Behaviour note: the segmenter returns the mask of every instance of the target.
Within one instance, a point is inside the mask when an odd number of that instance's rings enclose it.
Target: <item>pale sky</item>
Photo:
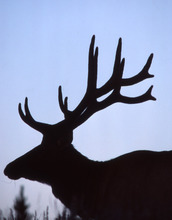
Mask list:
[[[0,0],[0,91],[1,97],[0,120],[0,209],[5,209],[12,206],[14,197],[18,193],[20,185],[24,184],[29,203],[31,203],[33,210],[40,210],[48,205],[53,209],[54,198],[49,187],[42,184],[22,179],[13,182],[3,175],[3,171],[6,165],[13,160],[30,150],[41,142],[41,135],[23,123],[18,114],[18,102],[24,103],[24,98],[28,96],[31,113],[36,120],[52,124],[64,119],[58,106],[57,95],[58,86],[62,85],[64,96],[69,96],[69,106],[71,110],[78,104],[84,94],[86,87],[88,60],[88,51],[92,34],[96,35],[95,45],[99,46],[98,85],[100,86],[107,81],[112,72],[113,65],[116,48],[119,37],[122,37],[123,42],[122,55],[126,60],[124,72],[124,77],[129,77],[135,75],[141,70],[150,54],[155,53],[150,71],[155,77],[134,86],[122,90],[124,95],[137,96],[145,92],[153,84],[153,95],[157,98],[156,102],[151,101],[136,105],[115,104],[96,114],[74,131],[74,139],[73,143],[76,149],[89,158],[95,160],[107,160],[131,151],[144,149],[157,151],[172,150],[172,85],[172,4],[171,0],[143,0],[139,1],[135,0],[108,0],[104,1],[92,0],[83,1],[75,0],[68,1],[56,0],[28,0],[24,1],[18,0]]]

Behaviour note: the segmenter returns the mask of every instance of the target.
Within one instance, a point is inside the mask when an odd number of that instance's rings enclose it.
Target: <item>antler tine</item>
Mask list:
[[[129,97],[123,96],[121,95],[119,99],[120,102],[127,104],[135,104],[151,100],[154,101],[157,99],[153,96],[151,94],[153,87],[152,85],[143,95],[136,97]]]
[[[47,128],[47,126],[50,126],[47,124],[38,122],[34,120],[30,112],[28,105],[28,99],[26,96],[25,101],[24,107],[25,111],[25,114],[24,114],[22,109],[21,107],[21,103],[19,103],[18,108],[19,114],[22,120],[27,124],[38,131],[42,133],[44,133]]]
[[[18,111],[21,118],[25,123],[26,121],[26,117],[23,112],[21,107],[21,103],[19,103],[18,107]]]
[[[153,58],[153,52],[148,58],[146,63],[141,71],[136,75],[130,78],[122,79],[122,86],[128,86],[136,84],[146,79],[154,77],[154,75],[150,74],[148,73],[150,72],[148,72],[152,62]]]
[[[94,53],[95,36],[96,35],[93,35],[92,40],[90,46],[89,55],[88,72],[88,76],[87,89],[87,93],[92,92],[94,92],[96,88],[97,80],[97,63],[98,51],[98,47],[96,47],[95,54]]]
[[[24,106],[26,115],[29,120],[30,118],[30,121],[35,121],[32,116],[29,109],[28,104],[28,99],[26,96],[25,101],[25,102]]]
[[[120,38],[119,38],[117,47],[116,52],[114,66],[112,75],[108,81],[101,87],[98,89],[97,90],[97,96],[100,97],[105,94],[112,90],[117,83],[116,77],[117,78],[119,78],[119,70],[120,68],[123,72],[123,68],[121,68],[121,64],[122,66],[123,64],[121,60],[122,43],[122,39]]]
[[[89,55],[88,72],[88,76],[87,87],[86,92],[82,100],[78,106],[74,111],[75,114],[77,115],[82,113],[90,104],[96,100],[96,95],[97,77],[97,69],[98,51],[98,47],[96,47],[95,52],[94,54],[95,35],[92,36],[90,47],[89,50]]]
[[[28,106],[28,99],[26,96],[25,101],[25,102],[24,106],[26,115],[24,114],[21,107],[21,103],[19,103],[18,109],[20,117],[22,118],[22,120],[28,124],[28,122],[34,121],[34,120],[30,113]]]
[[[151,95],[151,94],[153,87],[152,85],[144,94],[136,97],[127,97],[120,94],[121,95],[117,95],[115,91],[114,91],[105,99],[101,102],[98,103],[97,107],[97,111],[101,110],[108,106],[113,104],[114,103],[119,102],[127,104],[136,104],[147,101],[151,100],[155,101],[157,99]]]
[[[59,104],[60,108],[64,115],[65,119],[67,119],[69,117],[70,113],[70,111],[68,109],[68,97],[65,97],[64,102],[63,101],[62,88],[60,85],[58,91],[58,96]]]

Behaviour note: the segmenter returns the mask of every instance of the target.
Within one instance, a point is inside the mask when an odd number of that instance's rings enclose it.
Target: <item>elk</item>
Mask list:
[[[3,173],[11,179],[16,180],[22,177],[31,180],[50,185],[53,193],[63,204],[76,214],[85,219],[108,220],[135,219],[139,220],[152,219],[172,219],[172,152],[162,152],[144,151],[146,150],[132,152],[107,161],[94,161],[89,159],[76,150],[72,144],[73,136],[73,130],[79,126],[95,113],[115,103],[119,102],[129,104],[141,103],[150,100],[156,100],[151,94],[153,85],[142,96],[132,97],[123,96],[120,92],[121,87],[133,85],[154,76],[148,72],[152,62],[153,54],[151,54],[142,70],[136,75],[130,78],[122,78],[125,60],[121,58],[122,40],[120,38],[118,43],[112,76],[102,87],[97,88],[97,80],[98,46],[94,50],[95,36],[93,35],[90,45],[89,52],[87,89],[83,98],[76,108],[72,111],[68,109],[68,97],[63,98],[61,85],[59,87],[58,94],[59,106],[64,115],[64,119],[58,123],[53,125],[37,122],[31,115],[28,105],[28,100],[26,97],[23,111],[20,103],[18,108],[19,114],[22,120],[31,127],[42,133],[43,137],[41,144],[22,156],[7,165]],[[108,95],[100,101],[97,99],[106,94]]]

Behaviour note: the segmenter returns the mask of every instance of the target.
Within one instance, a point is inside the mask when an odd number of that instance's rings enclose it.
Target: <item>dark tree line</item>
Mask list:
[[[27,199],[24,193],[24,186],[21,186],[20,188],[19,195],[17,195],[14,201],[13,208],[10,209],[9,212],[8,216],[4,216],[3,213],[3,212],[0,208],[0,220],[51,220],[49,216],[50,215],[48,206],[46,209],[43,213],[42,217],[38,217],[37,212],[36,210],[34,214],[33,214],[29,212],[29,207],[31,206],[27,203]],[[54,220],[80,220],[82,219],[77,216],[74,216],[74,215],[70,213],[70,211],[65,208],[64,208],[61,214],[58,214],[57,217],[54,218]]]

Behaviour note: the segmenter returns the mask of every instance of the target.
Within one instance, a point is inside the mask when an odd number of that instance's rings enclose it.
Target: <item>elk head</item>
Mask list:
[[[90,173],[95,170],[87,172],[88,167],[91,167],[94,163],[76,151],[72,145],[73,134],[73,130],[83,123],[96,112],[101,110],[117,102],[132,104],[144,102],[150,100],[156,100],[151,94],[153,86],[150,87],[143,95],[136,97],[127,97],[120,94],[121,87],[133,85],[153,76],[148,73],[152,60],[154,54],[151,54],[142,70],[136,75],[130,78],[122,78],[125,60],[121,58],[122,39],[120,38],[118,43],[113,71],[112,75],[108,81],[101,87],[97,89],[97,73],[98,51],[98,47],[94,50],[95,35],[93,36],[91,42],[89,52],[88,79],[86,92],[83,98],[77,107],[72,112],[68,108],[68,99],[66,96],[63,100],[61,86],[59,87],[58,96],[60,108],[64,115],[64,120],[56,124],[52,125],[38,122],[33,119],[28,107],[28,98],[25,99],[24,112],[22,111],[21,104],[19,104],[19,114],[23,121],[30,126],[43,134],[42,143],[29,152],[7,165],[4,171],[5,175],[12,179],[18,179],[22,177],[32,180],[34,180],[51,185],[53,189],[54,194],[64,202],[68,203],[65,195],[72,193],[76,195],[80,187],[79,184],[82,181],[86,181],[87,176],[86,173]],[[65,176],[71,177],[73,182],[69,185],[66,185],[67,177]],[[110,94],[101,101],[97,99],[110,92]],[[86,177],[84,179],[83,172]],[[58,191],[58,187],[61,189]]]

